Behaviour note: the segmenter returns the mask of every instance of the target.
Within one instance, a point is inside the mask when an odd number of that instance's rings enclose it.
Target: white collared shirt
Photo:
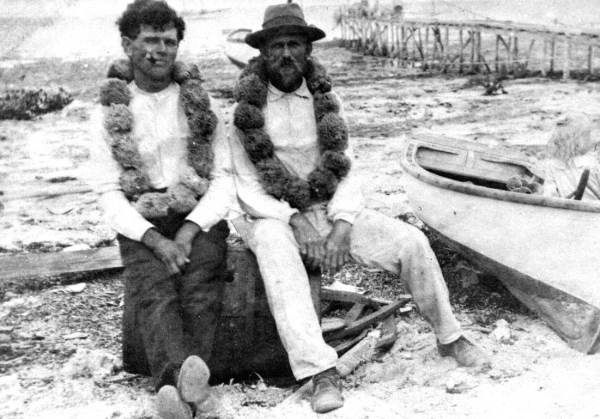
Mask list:
[[[304,80],[302,84],[295,92],[285,93],[269,84],[267,102],[263,110],[265,117],[265,129],[274,145],[275,153],[278,158],[290,172],[305,180],[316,167],[320,156],[320,152],[317,140],[317,132],[312,95]],[[257,171],[246,155],[239,137],[240,132],[230,123],[230,143],[233,159],[237,193],[242,209],[250,215],[259,218],[277,218],[287,223],[296,210],[290,207],[287,202],[276,199],[265,192],[259,180]],[[334,195],[328,204],[328,217],[333,221],[340,219],[353,223],[358,214],[363,208],[364,201],[360,179],[354,175],[355,171],[351,170],[349,174],[340,182]],[[350,147],[345,153],[352,159],[352,153]]]
[[[148,93],[138,88],[134,82],[129,85],[132,96],[130,107],[134,116],[133,135],[137,142],[144,168],[152,187],[158,189],[167,188],[178,183],[181,171],[189,166],[187,159],[187,138],[189,131],[186,117],[179,99],[179,84],[173,83],[158,93]],[[106,220],[113,229],[130,239],[140,241],[146,231],[154,226],[133,208],[122,192],[118,179],[123,169],[113,158],[107,143],[108,135],[103,126],[103,113],[100,108],[94,115],[90,167],[87,173],[88,182],[100,195],[99,202],[104,211]],[[230,174],[221,170],[221,176],[215,176],[211,182],[211,186],[189,219],[197,224],[205,231],[225,216],[232,200],[233,180]],[[215,156],[215,161],[230,160],[229,148],[222,145],[227,142],[221,117],[213,136],[213,149]]]

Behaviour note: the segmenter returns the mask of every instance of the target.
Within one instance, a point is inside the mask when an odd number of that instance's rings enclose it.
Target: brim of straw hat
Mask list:
[[[289,34],[301,34],[306,36],[308,42],[313,42],[324,38],[326,35],[324,31],[312,25],[286,25],[284,26],[278,26],[253,32],[249,34],[245,37],[245,42],[253,48],[260,49],[266,40],[276,35]]]

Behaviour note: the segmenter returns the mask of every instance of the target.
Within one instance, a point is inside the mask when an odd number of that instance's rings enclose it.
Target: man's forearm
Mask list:
[[[151,249],[155,249],[162,239],[166,239],[156,228],[148,228],[141,238],[141,242],[149,248]]]

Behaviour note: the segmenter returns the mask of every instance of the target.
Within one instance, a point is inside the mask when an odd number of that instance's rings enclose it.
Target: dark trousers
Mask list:
[[[194,240],[189,263],[182,275],[169,275],[163,262],[156,258],[152,251],[143,244],[118,235],[121,255],[125,268],[124,275],[125,283],[123,323],[123,360],[125,369],[131,372],[152,375],[156,390],[167,384],[175,385],[174,374],[186,357],[193,354],[198,355],[209,364],[215,332],[221,310],[226,264],[226,241],[229,231],[226,223],[222,220],[208,232],[200,232]],[[161,233],[172,239],[184,220],[180,217],[152,221]]]

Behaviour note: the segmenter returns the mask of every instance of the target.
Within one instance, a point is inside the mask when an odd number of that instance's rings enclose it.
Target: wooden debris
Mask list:
[[[378,340],[376,344],[376,349],[383,348],[387,348],[394,344],[397,339],[397,330],[396,321],[394,315],[390,315],[382,322],[381,331],[381,336]]]
[[[123,267],[118,247],[114,246],[83,251],[66,252],[11,255],[0,256],[0,264],[3,268],[0,274],[0,286],[9,281],[55,276],[77,273],[81,273],[119,269]]]
[[[321,290],[321,300],[332,301],[351,303],[362,303],[368,305],[376,304],[379,305],[388,305],[392,303],[392,301],[380,298],[366,296],[361,294],[347,291],[341,291],[333,290],[327,287],[323,287]],[[411,299],[409,294],[399,295],[398,299],[405,302]]]
[[[328,333],[342,329],[346,326],[344,320],[339,318],[333,317],[325,317],[321,319],[321,329],[323,333]]]
[[[86,339],[88,336],[88,334],[81,332],[76,332],[66,335],[65,334],[62,339],[67,340]]]
[[[337,360],[336,368],[342,377],[349,375],[361,363],[370,360],[374,353],[377,342],[381,335],[380,330],[373,330],[367,334],[367,336]]]
[[[347,313],[343,320],[345,326],[350,326],[353,322],[357,320],[362,313],[367,304],[362,303],[355,303],[352,307]]]
[[[373,313],[366,316],[361,319],[354,322],[349,326],[335,333],[331,337],[331,339],[339,339],[356,334],[383,319],[391,315],[403,305],[407,302],[400,300],[381,308]]]
[[[364,329],[360,334],[353,338],[345,340],[340,343],[334,347],[334,348],[338,354],[339,355],[347,351],[359,342],[367,335],[368,331],[368,330]],[[328,339],[324,339],[328,342],[329,344]]]
[[[370,360],[370,359],[374,352],[376,342],[380,335],[380,332],[375,330],[369,333],[356,345],[351,350],[347,352],[338,359],[336,366],[340,375],[344,377],[349,374],[362,362]],[[313,385],[312,380],[309,380],[288,397],[283,400],[281,404],[292,403],[297,403],[311,390]]]
[[[81,293],[86,287],[86,283],[79,283],[71,285],[65,287],[65,291],[72,293]]]

